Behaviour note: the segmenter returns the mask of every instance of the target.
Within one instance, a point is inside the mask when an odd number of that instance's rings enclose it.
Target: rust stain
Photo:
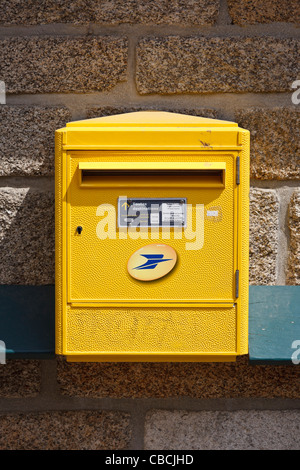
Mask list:
[[[204,141],[200,140],[199,140],[199,141],[203,147],[205,147],[210,149],[214,148],[210,145],[211,144]]]

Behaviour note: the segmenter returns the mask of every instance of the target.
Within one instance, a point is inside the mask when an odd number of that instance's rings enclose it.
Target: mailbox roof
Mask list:
[[[172,127],[172,126],[205,127],[237,127],[237,123],[229,121],[220,120],[175,113],[156,111],[141,111],[139,112],[135,112],[115,115],[90,119],[71,122],[67,124],[67,127],[95,127],[118,126],[133,126],[137,127],[139,126],[143,127],[162,126]]]

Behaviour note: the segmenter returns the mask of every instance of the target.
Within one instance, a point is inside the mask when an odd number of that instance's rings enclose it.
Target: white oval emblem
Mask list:
[[[177,253],[173,248],[165,244],[150,244],[139,249],[133,253],[128,262],[127,267],[128,272],[133,278],[144,281],[149,281],[158,279],[169,273],[174,267],[177,261]]]

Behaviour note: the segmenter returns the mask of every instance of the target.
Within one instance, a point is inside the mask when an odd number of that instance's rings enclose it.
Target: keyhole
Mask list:
[[[80,235],[83,229],[82,226],[78,226],[76,230],[79,235]]]

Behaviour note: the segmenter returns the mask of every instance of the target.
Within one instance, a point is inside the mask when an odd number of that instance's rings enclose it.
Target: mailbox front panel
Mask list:
[[[192,153],[171,154],[126,152],[70,152],[68,159],[69,170],[67,198],[68,204],[68,299],[69,303],[98,302],[113,305],[117,302],[135,303],[180,302],[233,302],[235,297],[235,250],[234,241],[237,228],[237,201],[234,182],[236,154],[223,155]],[[193,220],[194,231],[198,230],[197,236],[187,239],[182,228],[170,228],[170,238],[165,239],[162,228],[157,229],[152,238],[150,229],[146,228],[144,238],[130,238],[122,239],[118,225],[118,199],[125,196],[130,200],[141,200],[145,198],[163,200],[181,199],[195,208],[199,204],[198,222],[194,208]],[[101,162],[111,162],[113,167],[118,168],[118,162],[130,161],[137,165],[138,161],[154,163],[161,160],[173,163],[184,162],[187,170],[192,167],[194,162],[204,162],[208,169],[211,162],[225,166],[223,183],[218,183],[206,172],[195,174],[181,170],[179,176],[180,184],[176,180],[176,175],[163,173],[158,183],[157,172],[149,171],[150,177],[145,170],[134,179],[134,170],[125,174],[122,179],[118,173],[102,177],[100,169],[89,185],[88,177],[83,181],[79,166],[86,161],[101,169]],[[166,243],[176,250],[178,258],[175,268],[166,276],[154,282],[144,283],[136,280],[127,273],[127,262],[131,255],[140,248],[151,243]],[[108,214],[100,209],[106,204],[115,209],[111,216],[110,225],[116,227],[116,238],[99,239],[97,235],[97,228],[101,221],[108,218]],[[204,233],[200,233],[199,223],[204,223]],[[76,229],[79,225],[84,229],[79,236]]]

